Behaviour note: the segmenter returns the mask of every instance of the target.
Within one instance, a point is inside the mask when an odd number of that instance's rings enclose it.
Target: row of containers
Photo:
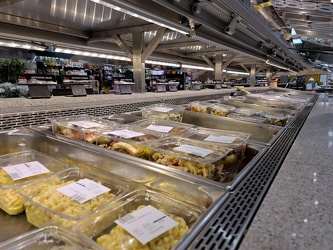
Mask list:
[[[255,164],[288,124],[313,98],[312,94],[269,89],[271,91],[243,96],[227,96],[223,98],[199,102],[193,102],[182,106],[178,106],[164,103],[143,107],[140,111],[101,117],[87,115],[53,118],[48,124],[8,131],[0,132],[0,212],[1,224],[9,226],[1,229],[0,249],[59,249],[74,247],[73,249],[168,249],[175,248],[204,219],[216,202],[229,192],[227,188],[236,184]]]

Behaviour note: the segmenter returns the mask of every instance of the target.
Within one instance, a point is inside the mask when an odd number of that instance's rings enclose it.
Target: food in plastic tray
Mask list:
[[[122,196],[128,190],[129,186],[126,182],[119,177],[115,176],[108,172],[100,170],[89,170],[77,167],[72,167],[52,174],[36,182],[32,182],[21,187],[19,191],[21,195],[25,200],[25,209],[28,222],[37,227],[42,227],[50,223],[56,224],[66,228],[70,228],[87,216],[91,215],[98,209],[100,209],[114,201],[118,197]]]
[[[232,131],[220,130],[205,128],[197,127],[191,129],[187,132],[181,135],[181,137],[193,140],[205,141],[207,142],[214,143],[220,146],[226,147],[232,149],[223,160],[224,167],[223,170],[224,176],[228,172],[233,171],[236,166],[241,163],[245,156],[245,153],[247,142],[251,135],[247,133]]]
[[[78,226],[79,232],[90,237],[106,249],[171,249],[185,236],[189,229],[198,219],[202,212],[202,210],[193,205],[177,200],[170,196],[148,189],[137,189],[121,199],[119,205],[111,207],[107,209],[98,215],[94,221],[88,218]],[[127,227],[135,221],[135,227],[133,231]],[[153,227],[154,221],[158,220],[158,226]],[[141,235],[137,234],[140,230]]]
[[[195,112],[204,113],[208,113],[209,115],[211,108],[210,109],[211,104],[207,103],[205,103],[197,101],[198,102],[190,102],[189,105],[191,111]]]
[[[276,126],[280,126],[284,127],[287,123],[290,117],[290,116],[277,115],[269,114],[264,114],[264,119],[265,117],[264,123],[271,124]]]
[[[146,131],[151,132],[151,131],[160,133],[164,134],[175,135],[179,134],[184,133],[194,126],[195,125],[183,123],[166,120],[164,120],[153,118],[148,118],[150,119],[146,119],[132,123],[131,126],[133,128],[137,127],[141,129],[142,131]]]
[[[232,111],[234,112],[241,115],[248,116],[259,116],[263,114],[263,112],[262,111],[249,108],[237,108]]]
[[[226,116],[232,111],[236,109],[235,107],[229,105],[221,104],[214,104],[212,105],[211,106],[211,110],[210,114],[220,116]]]
[[[144,120],[144,118],[139,116],[127,114],[111,114],[113,115],[104,116],[100,118],[107,120],[108,121],[115,122],[119,124],[128,124],[142,120]]]
[[[42,228],[35,229],[8,240],[0,243],[0,249],[5,250],[22,250],[20,249],[29,250],[35,249],[66,250],[101,250],[100,246],[90,239],[82,235],[78,236],[78,234],[70,231],[61,227],[59,227],[52,225],[54,226],[46,226]]]
[[[149,159],[151,152],[145,145],[146,142],[159,139],[169,135],[161,133],[154,131],[144,130],[134,126],[129,126],[121,127],[121,126],[117,129],[104,131],[100,134],[98,134],[98,138],[96,144],[101,147],[120,152],[137,157],[145,159]]]
[[[53,119],[51,120],[53,133],[60,134],[73,139],[85,141],[93,144],[96,140],[96,133],[98,130],[116,126],[118,125],[117,123],[108,121],[89,115],[79,115],[75,116]]]
[[[172,137],[166,138],[146,143],[148,148],[152,151],[150,160],[160,164],[201,176],[216,181],[221,181],[224,165],[224,159],[232,150],[232,149],[211,143],[207,142],[202,142],[174,136]]]
[[[231,113],[226,116],[229,118],[230,118],[244,121],[258,123],[265,123],[265,118],[260,116],[246,116],[236,113]]]
[[[142,117],[147,118],[156,118],[181,122],[183,117],[183,115],[185,108],[183,107],[169,104],[161,103],[162,104],[157,104],[149,106],[143,107],[141,108],[142,116]]]
[[[39,179],[46,175],[64,168],[68,165],[58,160],[53,159],[48,156],[33,150],[28,150],[20,152],[4,155],[0,157],[0,208],[10,215],[16,215],[24,212],[24,199],[19,194],[17,190],[19,188],[23,185],[28,183],[35,179]]]

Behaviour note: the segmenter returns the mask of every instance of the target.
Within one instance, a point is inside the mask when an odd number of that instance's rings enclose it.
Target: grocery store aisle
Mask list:
[[[323,93],[317,101],[293,145],[280,170],[266,196],[240,247],[241,250],[262,249],[332,249],[333,241],[332,237],[333,231],[332,221],[333,217],[333,181],[332,155],[333,151],[333,97]]]

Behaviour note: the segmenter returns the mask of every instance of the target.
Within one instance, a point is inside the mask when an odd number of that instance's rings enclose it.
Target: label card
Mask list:
[[[223,136],[213,135],[209,135],[209,136],[204,139],[204,140],[209,141],[223,143],[230,143],[235,142],[233,141],[237,138],[236,137],[230,136]]]
[[[178,222],[177,222],[159,210],[150,205],[149,205],[141,209],[135,211],[122,217],[115,221],[118,225],[122,227],[139,241],[143,244],[145,244],[167,231],[172,228],[178,225]]]
[[[173,110],[173,108],[161,107],[155,107],[153,110],[165,113],[169,112],[169,111]]]
[[[74,122],[70,122],[70,123],[83,128],[90,128],[99,127],[103,127],[103,125],[95,122],[89,121],[72,121]]]
[[[129,130],[124,129],[126,130],[118,130],[110,132],[107,134],[112,134],[118,136],[119,136],[126,139],[140,136],[145,136],[143,135],[145,134],[141,133],[135,131]]]
[[[3,169],[13,180],[17,180],[33,176],[50,172],[51,171],[44,166],[44,165],[37,161],[33,161],[31,162],[23,163],[9,166],[3,167]]]
[[[82,204],[83,203],[91,199],[109,191],[110,191],[110,188],[108,188],[100,184],[86,178],[75,182],[59,188],[56,190],[71,198]]]
[[[214,152],[213,150],[208,149],[194,146],[190,145],[184,145],[186,144],[179,146],[174,148],[174,150],[177,150],[183,152],[188,153],[202,157],[204,157]]]
[[[174,128],[170,126],[153,125],[152,125],[150,125],[145,128],[147,129],[159,132],[168,133]]]

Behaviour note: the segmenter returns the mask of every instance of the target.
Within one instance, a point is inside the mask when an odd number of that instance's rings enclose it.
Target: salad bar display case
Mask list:
[[[285,90],[270,89],[258,93],[248,102],[235,102],[234,108],[227,110],[234,114],[240,108],[244,117],[259,116],[263,113],[284,114],[289,118],[282,126],[274,124],[262,123],[190,110],[192,106],[212,108],[215,103],[233,106],[234,102],[226,100],[227,95],[201,96],[187,99],[186,104],[182,96],[173,100],[165,98],[162,103],[149,104],[115,114],[89,115],[74,115],[70,118],[49,117],[46,123],[18,128],[7,129],[0,132],[0,160],[8,155],[31,151],[48,156],[66,165],[65,169],[60,170],[24,185],[24,190],[18,185],[15,190],[24,198],[26,208],[35,207],[17,215],[9,215],[0,209],[0,220],[10,228],[0,233],[0,246],[14,245],[21,239],[19,235],[36,232],[36,227],[46,228],[52,225],[78,232],[82,238],[97,249],[102,249],[110,244],[146,247],[153,249],[154,244],[168,243],[176,249],[200,249],[204,246],[208,249],[236,249],[239,245],[276,173],[293,142],[316,101],[317,96],[313,94]],[[110,198],[98,205],[93,205],[94,212],[73,220],[67,215],[63,215],[64,209],[61,203],[45,203],[43,191],[52,196],[56,191],[48,190],[53,182],[75,182],[88,179],[100,185],[106,184]],[[174,231],[165,231],[154,238],[143,240],[123,230],[129,221],[136,218],[138,209],[148,212],[152,205],[154,211],[177,221],[181,227],[174,227]],[[75,209],[84,209],[85,205],[92,206],[99,196],[87,203],[77,204],[83,197],[71,196],[76,202],[66,198],[69,204],[76,204]],[[271,97],[278,106],[262,105],[261,95],[268,104]],[[115,242],[115,234],[122,238],[122,243]],[[129,154],[128,147],[141,154]],[[288,105],[280,105],[282,100]],[[73,131],[77,131],[77,136],[73,136]],[[260,99],[257,104],[254,99]],[[108,147],[102,146],[107,142]],[[64,197],[65,193],[58,197]]]

